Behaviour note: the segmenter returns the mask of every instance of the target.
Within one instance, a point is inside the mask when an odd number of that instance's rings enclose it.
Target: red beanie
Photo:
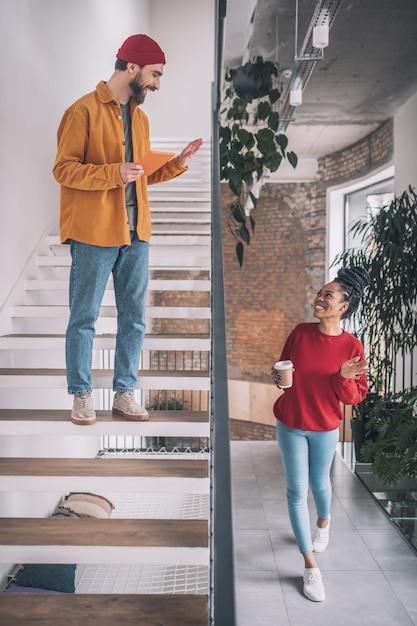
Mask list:
[[[127,62],[141,65],[166,64],[164,53],[157,43],[145,34],[137,34],[126,39],[118,51],[116,57]]]

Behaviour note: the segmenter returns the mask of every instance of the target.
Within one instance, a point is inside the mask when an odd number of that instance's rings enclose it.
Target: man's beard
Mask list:
[[[141,104],[144,102],[146,95],[146,88],[140,84],[138,79],[136,78],[129,83],[129,85],[132,91],[134,100],[137,104]]]

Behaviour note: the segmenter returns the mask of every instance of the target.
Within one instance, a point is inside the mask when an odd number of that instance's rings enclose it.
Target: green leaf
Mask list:
[[[278,134],[275,139],[276,139],[277,144],[279,145],[282,151],[285,151],[287,147],[288,143],[288,139],[287,136],[281,133],[282,134]]]
[[[267,164],[268,167],[271,172],[275,172],[279,167],[281,164],[283,158],[281,154],[277,152],[274,152],[269,158]]]
[[[280,96],[281,95],[279,90],[277,89],[273,89],[269,91],[269,99],[271,104],[273,104],[279,100]]]
[[[275,131],[278,129],[279,121],[279,116],[278,112],[271,111],[268,118],[268,125],[271,130]]]
[[[231,140],[231,131],[229,127],[227,126],[220,126],[219,131],[219,136],[221,140],[227,143]]]
[[[257,115],[258,119],[263,120],[265,120],[269,115],[271,111],[271,107],[269,103],[266,101],[260,101],[257,108]]]
[[[243,128],[239,128],[237,132],[237,136],[242,146],[246,146],[249,140],[250,140],[251,134],[247,130]]]
[[[289,151],[286,156],[289,162],[292,166],[295,169],[298,163],[298,157],[293,151]]]
[[[268,158],[266,159],[268,159],[274,155],[278,153],[277,152],[275,144],[273,140],[266,140],[268,141],[263,141],[258,143],[258,147],[260,152]]]
[[[246,220],[246,217],[244,209],[242,205],[239,201],[236,202],[231,205],[232,213],[233,218],[238,222],[243,224]]]
[[[257,204],[257,199],[255,195],[250,191],[249,190],[249,195],[251,199],[254,206],[255,209]],[[253,227],[252,230],[254,230]]]
[[[241,193],[242,189],[242,181],[240,177],[234,169],[229,170],[229,186],[231,190],[235,195],[239,197]]]
[[[252,186],[253,182],[253,178],[252,169],[251,167],[250,170],[244,172],[243,177],[244,182],[249,186]]]
[[[248,246],[250,242],[250,234],[245,222],[245,224],[241,225],[237,232],[238,235]]]
[[[240,267],[242,267],[243,263],[244,247],[241,241],[236,244],[236,253],[239,263]]]
[[[255,226],[256,224],[254,218],[253,219],[252,214],[250,214],[249,218],[251,226],[251,229],[254,234],[255,231]]]
[[[266,128],[261,128],[256,134],[256,139],[260,142],[265,142],[274,141],[274,134],[270,129]]]

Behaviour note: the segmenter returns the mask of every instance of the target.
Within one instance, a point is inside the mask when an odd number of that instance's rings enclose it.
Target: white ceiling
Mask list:
[[[316,159],[352,144],[364,137],[394,115],[399,108],[417,91],[417,0],[342,0],[330,32],[330,44],[324,51],[324,59],[317,63],[303,94],[303,104],[295,109],[294,120],[288,126],[289,147],[303,159]],[[281,69],[295,69],[295,0],[227,0],[224,48],[224,66],[236,67],[249,58],[259,55],[271,60],[277,60]],[[300,48],[317,3],[313,0],[299,0],[298,44]],[[288,79],[282,78],[284,91],[288,85]]]

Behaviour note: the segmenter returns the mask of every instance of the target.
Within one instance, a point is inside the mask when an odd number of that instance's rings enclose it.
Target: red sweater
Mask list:
[[[329,336],[320,332],[317,323],[303,323],[296,326],[288,337],[279,360],[291,360],[294,365],[293,386],[287,389],[276,401],[273,408],[275,417],[285,425],[302,430],[319,431],[328,431],[338,428],[343,417],[340,403],[356,406],[366,395],[368,386],[365,374],[358,380],[343,378],[339,372],[341,365],[348,360],[356,356],[364,360],[364,349],[362,343],[354,336],[346,331],[337,336]]]

